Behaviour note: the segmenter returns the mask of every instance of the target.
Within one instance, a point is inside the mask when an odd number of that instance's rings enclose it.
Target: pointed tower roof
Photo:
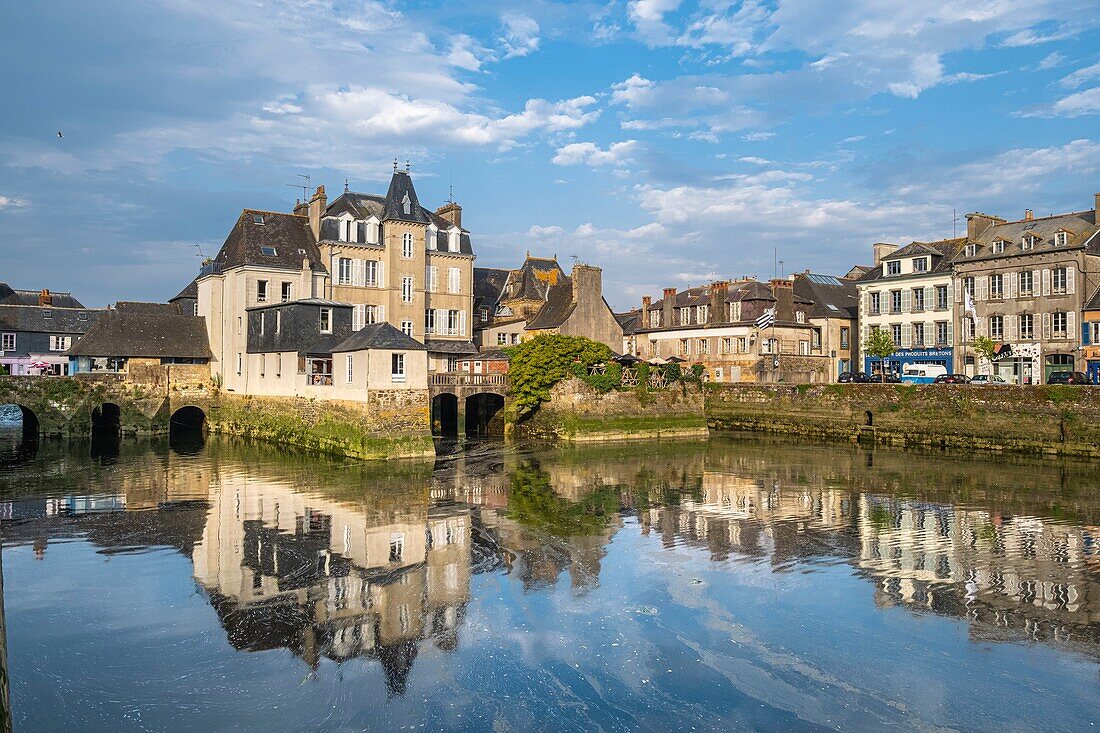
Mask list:
[[[385,199],[382,220],[397,220],[424,224],[428,224],[432,221],[420,205],[408,171],[395,170],[392,177]]]

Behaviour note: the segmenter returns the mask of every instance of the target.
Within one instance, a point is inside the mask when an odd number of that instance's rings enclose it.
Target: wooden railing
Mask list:
[[[476,374],[465,372],[434,372],[428,374],[430,386],[444,386],[471,387],[486,386],[507,388],[509,383],[507,374],[500,373],[482,374]]]

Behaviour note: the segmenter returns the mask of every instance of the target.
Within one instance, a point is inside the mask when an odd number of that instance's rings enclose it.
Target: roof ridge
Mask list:
[[[308,220],[308,215],[259,209],[255,209],[246,207],[242,209],[242,214],[247,213],[255,213],[276,215],[300,218]]]
[[[1011,221],[1002,221],[998,226],[1023,223],[1033,221],[1038,221],[1054,219],[1069,216],[1074,216],[1081,217],[1095,211],[1089,208],[1085,210],[1061,213],[1057,214],[1053,214],[1043,217],[1033,217],[1030,219],[1025,218]]]

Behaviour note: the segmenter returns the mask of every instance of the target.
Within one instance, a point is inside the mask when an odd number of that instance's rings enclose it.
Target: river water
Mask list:
[[[128,442],[115,446],[46,442],[36,448],[0,437],[0,502],[6,639],[14,728],[18,731],[606,730],[787,731],[1083,731],[1100,729],[1100,496],[1097,466],[1061,461],[1036,462],[739,439],[555,449],[476,443],[431,463],[359,464],[228,441]]]

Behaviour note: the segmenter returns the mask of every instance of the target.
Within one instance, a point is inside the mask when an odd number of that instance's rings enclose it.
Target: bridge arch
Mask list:
[[[207,425],[207,416],[203,409],[194,405],[185,405],[175,409],[169,420],[169,444],[171,448],[180,453],[195,453],[205,445],[205,432]]]
[[[459,400],[457,396],[448,392],[442,392],[433,396],[431,403],[431,423],[433,435],[452,436],[457,436],[459,424]]]
[[[492,430],[493,418],[504,408],[505,400],[503,395],[492,392],[481,392],[468,396],[465,400],[465,427],[467,436],[485,436],[497,431]]]
[[[91,429],[93,438],[100,437],[117,437],[121,435],[122,419],[121,407],[117,403],[109,402],[104,402],[92,410],[91,419]]]
[[[37,439],[41,431],[41,425],[37,414],[30,408],[22,404],[14,403],[0,404],[0,419],[13,430],[22,429],[23,439],[32,438]],[[17,409],[19,413],[18,418],[13,419]]]

